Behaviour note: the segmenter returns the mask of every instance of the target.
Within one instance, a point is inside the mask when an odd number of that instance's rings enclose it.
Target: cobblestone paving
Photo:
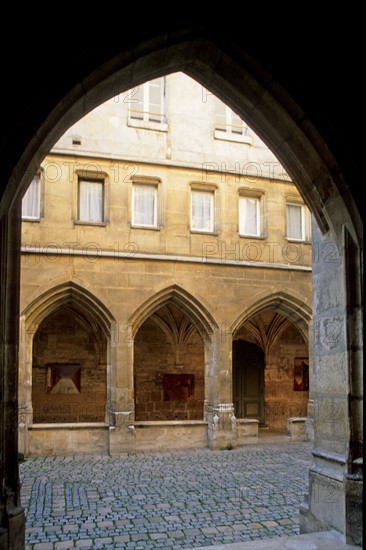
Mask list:
[[[145,550],[195,548],[217,544],[225,544],[285,535],[299,535],[299,507],[307,490],[312,445],[308,443],[290,443],[272,444],[264,443],[225,451],[197,450],[136,453],[118,457],[95,455],[91,456],[39,457],[27,458],[20,466],[22,504],[26,511],[26,549],[47,550],[78,548],[89,549],[124,549]]]

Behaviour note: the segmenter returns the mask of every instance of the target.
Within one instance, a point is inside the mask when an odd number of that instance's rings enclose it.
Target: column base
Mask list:
[[[356,475],[348,474],[345,478],[346,508],[346,542],[358,545],[363,548],[363,482],[362,475]]]
[[[7,523],[7,528],[0,528],[0,550],[24,550],[25,546],[25,513],[23,507],[18,507],[8,514]]]
[[[232,403],[223,403],[219,404],[216,403],[207,405],[208,435],[208,445],[211,450],[221,450],[225,449],[229,450],[237,446],[237,427],[236,418],[234,414],[234,408]]]

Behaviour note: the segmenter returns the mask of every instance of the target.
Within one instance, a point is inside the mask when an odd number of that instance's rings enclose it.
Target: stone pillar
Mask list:
[[[232,397],[232,338],[226,331],[218,330],[212,336],[211,348],[209,355],[209,373],[206,377],[206,385],[210,389],[207,393],[206,406],[206,416],[208,423],[208,437],[209,447],[214,450],[234,447],[237,443],[237,428]],[[222,326],[226,326],[224,322]]]
[[[20,486],[18,464],[18,347],[19,321],[19,293],[20,271],[20,201],[18,206],[11,209],[0,221],[0,260],[1,278],[0,301],[0,455],[0,548],[12,550],[24,549],[25,544],[25,514],[20,502]]]
[[[28,440],[28,431],[33,422],[32,391],[32,360],[33,340],[34,332],[28,329],[23,315],[20,320],[19,349],[19,373],[18,396],[19,405],[18,432],[18,451],[20,456],[27,456],[29,451]]]
[[[109,392],[108,390],[109,399],[107,405],[107,418],[110,426],[109,431],[109,455],[115,455],[127,453],[135,451],[135,430],[134,428],[135,412],[133,378],[134,369],[133,360],[133,348],[134,346],[132,333],[126,337],[125,331],[123,335],[119,334],[114,346],[112,342],[110,363]],[[126,327],[127,323],[123,321],[117,324],[122,327]]]
[[[360,288],[362,277],[360,269],[349,269],[345,252],[340,245],[332,240],[329,234],[321,235],[318,229],[313,225],[313,329],[311,353],[313,365],[314,440],[313,461],[309,474],[309,497],[300,509],[300,529],[302,533],[333,529],[343,534],[346,541],[356,544],[362,544],[362,456],[361,437],[362,416],[360,402],[362,395],[361,374],[357,360],[360,351],[354,349],[356,342],[361,342],[355,326],[350,326],[350,318],[355,314],[349,289]],[[339,238],[340,243],[344,236],[343,232]],[[356,250],[350,256],[356,258]],[[350,285],[351,272],[353,280]]]
[[[314,440],[314,409],[313,388],[315,383],[314,376],[314,370],[313,359],[311,351],[313,348],[314,343],[313,340],[313,330],[309,330],[309,394],[307,408],[307,415],[305,423],[305,440],[313,442]]]

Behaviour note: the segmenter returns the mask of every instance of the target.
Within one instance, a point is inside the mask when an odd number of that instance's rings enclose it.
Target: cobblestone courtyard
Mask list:
[[[264,538],[299,534],[299,507],[307,490],[312,443],[275,442],[260,443],[231,450],[213,451],[206,449],[198,450],[139,453],[116,457],[103,456],[31,457],[20,463],[22,504],[26,510],[26,548],[38,550],[79,548],[90,549],[171,549],[190,548],[254,540]]]

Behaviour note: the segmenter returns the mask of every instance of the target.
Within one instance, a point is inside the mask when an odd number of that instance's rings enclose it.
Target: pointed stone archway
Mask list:
[[[227,431],[231,432],[232,398],[226,395],[226,388],[220,387],[220,380],[222,376],[220,357],[222,339],[219,326],[210,312],[197,298],[178,285],[171,285],[152,296],[137,309],[130,319],[131,334],[134,340],[139,331],[150,320],[163,331],[175,351],[175,362],[179,363],[185,346],[191,339],[196,333],[203,345],[203,368],[199,378],[202,376],[203,420],[205,424],[205,435],[201,435],[199,440],[191,442],[199,446],[208,445],[212,448],[219,446]],[[177,330],[176,320],[169,311],[169,307],[175,310],[175,317],[182,315],[180,328],[185,330]],[[220,411],[220,427],[213,419]],[[199,343],[193,341],[189,342],[195,347]],[[131,365],[135,363],[131,351]],[[169,318],[171,323],[166,323]]]
[[[247,53],[242,45],[223,39],[217,40],[207,31],[188,28],[143,39],[105,63],[95,62],[89,75],[66,93],[58,105],[50,106],[33,137],[13,157],[7,173],[11,174],[0,203],[2,284],[1,291],[2,378],[3,383],[1,439],[3,474],[1,480],[1,536],[5,544],[14,548],[20,544],[24,531],[24,516],[19,499],[19,483],[16,459],[17,445],[15,434],[17,423],[17,375],[19,288],[20,199],[42,159],[66,128],[96,106],[115,94],[164,73],[182,70],[220,97],[243,117],[274,152],[295,182],[321,228],[312,232],[319,253],[313,271],[314,306],[313,313],[313,332],[310,339],[316,377],[314,464],[310,472],[309,504],[303,508],[301,530],[306,531],[333,528],[343,533],[347,540],[360,542],[362,538],[362,390],[358,381],[362,379],[362,267],[361,256],[363,233],[361,217],[350,188],[359,184],[357,175],[348,165],[337,141],[333,142],[320,119],[314,123],[316,109],[303,109],[283,86]],[[325,505],[330,489],[338,506]],[[329,244],[336,253],[335,261],[329,261]],[[329,405],[333,412],[329,423]]]
[[[48,288],[27,305],[20,318],[19,391],[19,452],[23,455],[52,453],[73,452],[73,446],[80,448],[84,445],[84,453],[97,448],[104,453],[108,450],[108,434],[106,430],[111,397],[111,382],[112,372],[115,367],[115,347],[114,336],[116,329],[116,323],[111,314],[102,301],[85,288],[72,281],[67,281]],[[76,387],[73,397],[58,395],[60,391],[55,387],[59,379],[70,380]],[[73,433],[74,437],[65,437],[63,433],[64,425],[85,423],[90,426],[83,426],[82,434],[75,424]],[[92,443],[88,444],[88,438],[94,438]]]
[[[254,417],[258,419],[261,426],[265,426],[272,430],[287,431],[289,418],[303,418],[303,426],[307,431],[302,436],[307,439],[313,439],[313,417],[305,418],[312,410],[312,403],[309,399],[309,347],[306,332],[309,310],[303,303],[301,318],[299,308],[296,314],[293,308],[293,297],[281,295],[281,300],[274,294],[272,299],[262,300],[258,305],[258,310],[248,318],[238,327],[233,335],[233,353],[238,346],[242,346],[244,355],[241,360],[242,370],[248,369],[245,375],[243,393],[246,386],[253,388],[254,382],[258,387],[257,401],[258,405],[258,410]],[[262,364],[255,360],[256,355],[251,356],[250,351],[252,347],[256,348],[262,353]],[[263,373],[255,368],[256,363],[262,365]],[[233,360],[233,380],[239,374],[234,371],[234,357]],[[254,404],[253,392],[251,398],[243,399]],[[277,308],[280,302],[280,313]],[[248,350],[245,357],[245,348]]]

